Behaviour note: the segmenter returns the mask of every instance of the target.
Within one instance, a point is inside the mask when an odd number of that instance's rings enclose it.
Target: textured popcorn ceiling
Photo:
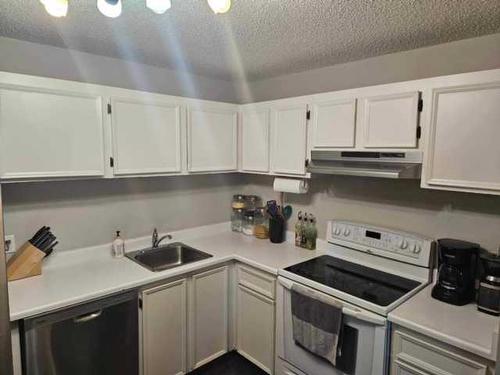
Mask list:
[[[229,13],[217,16],[212,13],[205,0],[172,0],[173,6],[165,15],[157,15],[146,9],[143,0],[122,0],[124,5],[122,16],[116,19],[109,19],[99,13],[93,0],[71,0],[68,17],[57,19],[48,15],[38,0],[0,0],[0,35],[35,42],[74,49],[90,53],[132,60],[158,66],[182,69],[217,78],[254,80],[331,65],[404,50],[487,34],[500,32],[500,0],[372,0],[233,0],[233,7]]]

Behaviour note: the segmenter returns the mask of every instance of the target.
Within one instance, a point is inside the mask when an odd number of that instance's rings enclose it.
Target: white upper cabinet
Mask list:
[[[282,174],[305,175],[305,165],[307,154],[307,104],[292,104],[290,105],[275,106],[272,111],[271,142],[271,171],[275,173]]]
[[[191,106],[188,112],[188,172],[202,172],[231,171],[237,169],[237,117],[236,106],[232,109],[213,106],[201,105],[203,106]]]
[[[245,106],[241,113],[241,168],[243,171],[260,172],[269,172],[269,157],[270,135],[270,110],[266,108],[261,109]]]
[[[115,175],[164,174],[181,173],[181,106],[175,103],[163,102],[146,102],[135,99],[111,98],[112,110],[111,118],[112,128],[112,139]]]
[[[102,101],[101,96],[58,90],[33,88],[0,86],[0,165],[2,179],[28,179],[62,177],[104,176],[104,141]]]
[[[356,99],[339,99],[333,100],[317,102],[312,105],[312,149],[333,148],[351,148],[355,146],[356,116]]]
[[[367,148],[416,148],[418,144],[417,134],[419,103],[419,91],[366,97],[362,99],[361,125],[364,130],[363,146]]]
[[[425,187],[429,187],[496,194],[500,194],[500,81],[444,87],[436,87],[432,93],[432,106],[424,164],[424,179],[421,184]]]

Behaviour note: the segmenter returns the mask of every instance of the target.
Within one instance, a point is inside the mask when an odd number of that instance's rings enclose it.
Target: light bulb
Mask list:
[[[106,16],[111,18],[115,18],[119,16],[121,14],[122,10],[122,5],[121,0],[97,0],[97,7],[102,14]]]
[[[231,0],[207,0],[209,5],[214,12],[214,13],[218,14],[219,13],[225,13],[230,9],[231,5]]]
[[[44,6],[47,12],[51,15],[55,17],[63,17],[67,15],[68,7],[68,0],[41,0],[41,2]]]
[[[164,13],[169,9],[171,8],[171,0],[146,0],[146,6],[155,13],[159,14],[163,14]]]

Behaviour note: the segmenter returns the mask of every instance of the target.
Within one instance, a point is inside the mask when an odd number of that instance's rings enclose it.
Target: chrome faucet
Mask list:
[[[158,238],[158,233],[157,228],[154,228],[154,230],[152,236],[152,248],[158,248],[159,244],[165,239],[172,239],[172,236],[169,234],[165,235],[160,238]]]

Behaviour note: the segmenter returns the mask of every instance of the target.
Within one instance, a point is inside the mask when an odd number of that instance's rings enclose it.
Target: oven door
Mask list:
[[[295,343],[293,336],[291,306],[291,291],[294,281],[278,276],[277,299],[277,356],[294,366],[308,375],[332,375],[336,374],[359,375],[377,375],[386,374],[387,369],[386,360],[386,348],[388,337],[387,320],[383,317],[342,301],[343,307],[343,323],[340,354],[337,358],[337,363],[336,367],[322,358],[315,355]],[[327,299],[335,300],[335,298],[315,290],[315,293],[320,293]]]

